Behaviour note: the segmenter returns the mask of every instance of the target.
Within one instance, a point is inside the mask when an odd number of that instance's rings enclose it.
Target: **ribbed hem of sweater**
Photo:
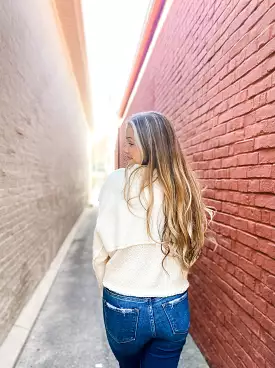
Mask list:
[[[105,281],[103,281],[103,286],[111,291],[125,296],[140,297],[148,297],[146,298],[155,297],[167,297],[172,296],[183,293],[189,288],[189,283],[187,279],[183,284],[181,288],[177,287],[178,288],[173,288],[172,286],[166,289],[162,288],[163,289],[159,290],[155,288],[138,288],[140,289],[126,288],[121,287],[118,285],[114,285]]]

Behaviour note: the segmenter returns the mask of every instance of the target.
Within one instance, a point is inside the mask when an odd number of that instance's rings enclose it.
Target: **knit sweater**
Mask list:
[[[148,197],[148,189],[144,190],[144,196],[139,197],[142,171],[146,169],[142,167],[137,173],[132,175],[129,207],[124,197],[124,189],[125,183],[132,171],[140,165],[134,165],[130,170],[120,169],[111,173],[103,185],[99,198],[99,208],[93,243],[93,266],[100,288],[105,287],[115,292],[125,295],[141,297],[162,297],[174,295],[184,292],[188,289],[187,270],[183,270],[177,258],[169,255],[164,260],[164,255],[161,249],[160,236],[164,218],[162,207],[163,201],[163,192],[158,180],[154,182],[153,187],[154,201],[150,227],[152,236],[148,236],[146,225],[146,201]]]

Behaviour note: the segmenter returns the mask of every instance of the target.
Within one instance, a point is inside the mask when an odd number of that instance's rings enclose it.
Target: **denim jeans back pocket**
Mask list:
[[[139,313],[139,309],[122,308],[116,307],[104,300],[103,305],[105,325],[107,333],[111,336],[112,339],[118,343],[125,343],[135,341],[137,332]]]
[[[162,306],[166,315],[174,335],[183,334],[181,335],[187,334],[190,326],[190,314],[189,309],[188,294],[186,293],[181,296],[177,298],[162,304]]]

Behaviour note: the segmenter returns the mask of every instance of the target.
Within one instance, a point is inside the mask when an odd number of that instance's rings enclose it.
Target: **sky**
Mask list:
[[[100,138],[109,128],[117,124],[117,118],[116,114],[119,109],[120,104],[127,85],[137,48],[139,44],[145,21],[148,15],[149,8],[152,4],[152,0],[82,0],[86,42],[91,88],[92,100],[93,122],[95,129],[95,135]]]

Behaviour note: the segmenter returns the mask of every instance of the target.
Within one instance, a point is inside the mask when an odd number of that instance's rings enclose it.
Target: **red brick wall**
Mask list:
[[[33,1],[26,0],[22,2],[0,2],[0,38],[1,42],[0,75],[1,79],[0,98],[0,279],[0,343],[4,338],[39,281],[45,273],[67,234],[82,211],[87,199],[87,177],[88,167],[86,149],[86,139],[87,127],[75,80],[70,70],[56,23],[50,0]]]
[[[155,46],[139,86],[132,101],[127,115],[143,110],[153,109],[165,113],[172,119],[182,146],[203,184],[207,186],[206,196],[208,204],[216,207],[218,212],[213,225],[219,246],[214,253],[212,244],[207,243],[200,261],[196,264],[190,277],[191,282],[192,334],[211,366],[218,368],[275,368],[275,227],[275,52],[275,0],[213,1],[189,1],[175,0]],[[120,165],[125,164],[121,152]],[[123,140],[124,125],[120,133]]]

